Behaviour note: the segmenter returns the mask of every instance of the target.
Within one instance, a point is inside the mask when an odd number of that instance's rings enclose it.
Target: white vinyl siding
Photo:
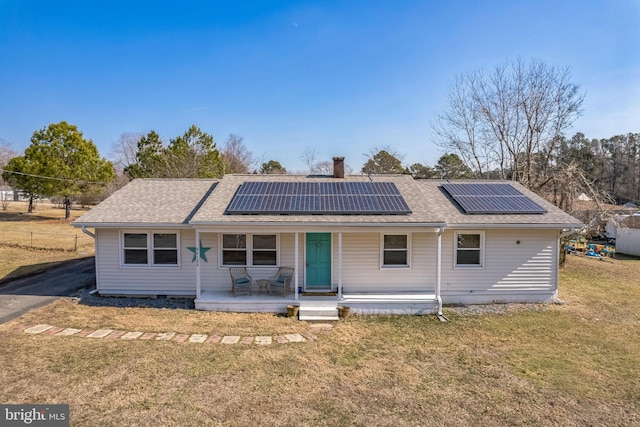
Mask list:
[[[447,230],[442,237],[442,296],[445,303],[483,303],[495,301],[545,301],[557,291],[557,230],[488,229],[484,231],[484,269],[455,268],[454,249],[455,231],[466,232],[465,230]],[[380,232],[344,232],[342,236],[342,282],[345,293],[433,292],[435,288],[436,254],[436,232],[410,233],[409,261],[411,268],[380,268],[380,255],[382,248]],[[147,267],[121,268],[121,231],[113,229],[97,229],[96,254],[97,281],[100,292],[120,294],[194,295],[196,278],[193,252],[186,248],[196,246],[194,230],[180,230],[179,267],[169,268]],[[202,291],[230,292],[231,286],[228,268],[220,266],[219,259],[221,239],[220,234],[212,232],[199,232],[202,247],[211,249],[207,252],[208,262],[200,261]],[[247,267],[254,280],[271,277],[279,266],[295,267],[295,233],[271,233],[278,236],[278,266],[251,266]],[[332,233],[332,285],[335,290],[339,279],[338,258],[338,233]],[[299,236],[298,285],[304,285],[304,233],[300,232]]]
[[[637,228],[621,227],[617,230],[616,247],[616,252],[622,253],[630,255],[640,256],[640,229]]]
[[[435,257],[436,237],[435,233],[412,233],[409,239],[409,257],[408,261],[412,268],[381,268],[380,254],[382,250],[382,245],[380,233],[359,233],[343,233],[343,272],[342,277],[344,292],[359,293],[424,292],[433,292],[435,287]],[[334,284],[338,281],[337,237],[334,237]]]
[[[195,295],[195,285],[196,281],[195,268],[195,262],[192,262],[193,253],[185,248],[195,246],[195,230],[180,230],[179,235],[178,266],[162,267],[149,265],[145,266],[121,266],[123,248],[121,237],[123,233],[178,233],[174,230],[161,231],[153,230],[131,230],[103,229],[96,229],[96,277],[98,289],[102,294],[155,295],[168,295],[191,296]],[[210,246],[206,240],[202,239],[203,245]]]
[[[455,264],[455,231],[447,230],[442,239],[442,292],[444,303],[486,303],[506,301],[534,301],[536,294],[552,295],[557,289],[557,230],[490,229],[484,231],[484,265],[482,269],[457,268]],[[466,234],[467,230],[456,230]]]

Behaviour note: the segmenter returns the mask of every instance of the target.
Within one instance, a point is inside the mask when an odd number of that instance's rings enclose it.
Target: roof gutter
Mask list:
[[[376,227],[442,227],[447,225],[442,221],[434,222],[346,222],[304,222],[266,221],[243,222],[225,221],[218,221],[214,222],[196,221],[198,222],[191,221],[189,225],[202,228],[211,227],[222,227],[226,228],[241,227],[255,227],[256,225],[274,227],[285,227],[289,228],[296,227]]]
[[[561,229],[565,230],[568,227],[575,229],[582,227],[583,225],[579,223],[547,223],[549,224],[541,223],[534,224],[528,223],[485,223],[487,224],[479,223],[451,223],[446,225],[448,228],[463,229],[488,229],[503,228],[501,229],[509,228],[514,229],[518,228],[537,229]]]

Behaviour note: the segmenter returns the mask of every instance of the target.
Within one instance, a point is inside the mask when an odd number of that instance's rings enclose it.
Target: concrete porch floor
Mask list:
[[[288,294],[285,298],[281,293],[269,295],[265,293],[259,294],[255,292],[251,295],[245,294],[235,296],[230,292],[223,292],[205,291],[195,301],[196,309],[201,310],[227,312],[263,312],[286,313],[288,305],[299,305],[307,301],[323,302],[349,306],[352,313],[361,314],[431,314],[437,311],[437,301],[434,293],[402,293],[390,294],[345,293],[341,299],[336,296],[308,296],[299,295],[297,301],[294,294]]]

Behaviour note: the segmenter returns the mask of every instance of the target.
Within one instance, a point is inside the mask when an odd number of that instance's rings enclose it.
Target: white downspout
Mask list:
[[[339,257],[338,264],[338,300],[342,300],[343,293],[342,284],[343,257],[342,251],[343,249],[342,237],[342,232],[338,232],[338,259]]]
[[[299,279],[298,275],[299,257],[299,232],[295,231],[295,252],[294,259],[295,257],[294,268],[294,277],[295,297],[296,302],[299,298]]]
[[[444,322],[449,320],[443,315],[442,310],[441,287],[441,258],[442,260],[441,252],[442,250],[441,245],[442,239],[442,235],[444,231],[444,227],[442,225],[437,232],[436,262],[436,279],[435,294],[438,305],[438,310],[437,315],[438,319]]]

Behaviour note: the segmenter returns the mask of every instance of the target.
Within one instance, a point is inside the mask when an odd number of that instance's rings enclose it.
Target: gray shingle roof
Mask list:
[[[513,181],[481,181],[485,183],[497,182],[509,184],[548,211],[543,214],[493,214],[471,215],[465,214],[441,187],[442,180],[417,180],[416,184],[430,203],[431,207],[436,210],[444,217],[449,226],[458,225],[468,226],[473,224],[484,225],[495,225],[550,224],[566,227],[579,227],[583,225],[579,221],[518,183]],[[451,180],[450,182],[478,182],[476,181]]]
[[[640,229],[640,216],[636,215],[634,215],[626,218],[622,221],[621,221],[620,225],[624,227],[632,228],[636,229]]]
[[[187,223],[202,200],[218,181],[210,179],[136,179],[126,185],[90,211],[76,220],[73,225],[79,226],[91,224],[183,224]]]
[[[198,179],[139,179],[133,181],[73,223],[77,226],[123,225],[140,224],[224,224],[249,225],[263,223],[290,225],[297,224],[332,224],[344,226],[357,225],[410,225],[414,224],[460,226],[515,226],[532,225],[556,227],[579,227],[582,223],[516,182],[507,182],[546,209],[546,214],[466,215],[441,187],[442,180],[415,180],[408,175],[348,176],[343,179],[352,182],[381,181],[394,182],[413,213],[406,215],[227,215],[225,210],[241,184],[248,181],[321,182],[335,182],[335,178],[324,176],[280,175],[226,175],[221,181]]]

